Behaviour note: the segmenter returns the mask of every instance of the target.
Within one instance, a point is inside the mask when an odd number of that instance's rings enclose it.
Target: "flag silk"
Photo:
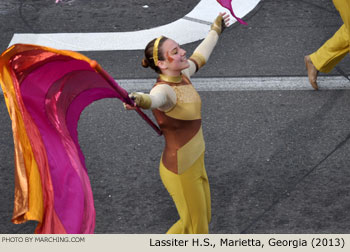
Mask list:
[[[236,16],[233,11],[232,6],[232,0],[217,0],[218,3],[223,7],[229,10],[232,16],[240,23],[244,25],[249,25],[246,22]]]
[[[126,91],[121,88],[96,62],[76,52],[59,50],[33,45],[16,44],[7,49],[0,57],[0,81],[8,111],[12,122],[15,158],[15,195],[12,222],[17,224],[32,220],[39,222],[34,233],[59,234],[93,233],[95,225],[95,211],[92,191],[83,155],[78,142],[77,126],[80,115],[84,108],[95,101],[104,98],[117,98],[126,103],[133,104]]]

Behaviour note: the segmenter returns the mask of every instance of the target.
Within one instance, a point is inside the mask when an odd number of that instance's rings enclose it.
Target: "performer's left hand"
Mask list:
[[[219,36],[229,24],[230,17],[228,13],[227,15],[226,12],[222,12],[224,13],[219,13],[219,14],[211,26],[211,30],[215,30]]]
[[[221,15],[223,18],[223,22],[226,28],[227,27],[229,26],[230,16],[230,15],[225,12],[220,12],[219,15]]]

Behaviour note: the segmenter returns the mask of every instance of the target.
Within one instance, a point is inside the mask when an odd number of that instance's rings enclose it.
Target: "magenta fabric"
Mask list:
[[[125,103],[130,104],[130,105],[135,103],[129,98],[128,93],[118,85],[116,85],[114,80],[109,76],[107,72],[105,72],[102,68],[98,70],[100,71],[99,72],[105,79],[117,92],[121,97],[120,99]],[[158,126],[151,120],[149,118],[146,114],[143,113],[139,107],[136,107],[136,111],[152,128],[156,131],[159,136],[163,134],[162,133]]]
[[[21,83],[21,91],[24,103],[39,129],[46,149],[54,191],[54,209],[68,233],[93,233],[95,222],[95,212],[92,192],[89,179],[85,165],[85,161],[78,142],[77,125],[80,115],[84,108],[96,100],[108,97],[122,98],[107,81],[92,69],[88,62],[67,58],[67,60],[60,59],[56,61],[51,60],[47,63],[40,66],[28,75]]]
[[[225,8],[229,10],[232,16],[240,23],[244,25],[249,25],[246,22],[236,16],[233,11],[232,6],[232,0],[217,0],[218,3]]]
[[[28,111],[31,115],[39,130],[43,140],[46,149],[50,170],[54,192],[54,208],[63,225],[68,233],[93,233],[95,222],[95,213],[91,188],[87,175],[86,170],[80,160],[77,149],[66,128],[65,114],[65,110],[69,105],[70,99],[74,99],[75,93],[69,93],[69,99],[66,99],[61,106],[55,106],[55,98],[58,102],[62,95],[62,88],[53,96],[48,98],[53,98],[51,102],[46,100],[46,94],[49,93],[51,86],[56,87],[55,83],[60,82],[64,85],[70,78],[72,72],[87,71],[93,71],[87,62],[75,60],[50,62],[38,68],[28,75],[22,82],[21,87],[21,91],[24,103]],[[77,86],[82,83],[76,82]]]
[[[37,219],[40,223],[35,232],[42,233],[93,233],[95,226],[95,212],[93,195],[83,153],[79,147],[77,128],[79,117],[84,108],[94,101],[105,98],[117,98],[130,105],[134,104],[127,92],[123,89],[95,62],[78,53],[67,51],[62,51],[34,45],[16,44],[7,52],[12,56],[7,56],[13,73],[13,78],[19,85],[18,95],[23,104],[23,108],[30,119],[30,126],[37,132],[30,144],[35,151],[34,158],[46,162],[38,162],[42,189],[45,193],[43,197],[44,205],[44,216]],[[137,112],[161,135],[160,129],[137,107]]]

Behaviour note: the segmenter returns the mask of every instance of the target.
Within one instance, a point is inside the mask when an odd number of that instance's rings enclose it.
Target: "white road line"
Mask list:
[[[191,18],[191,17],[186,16],[181,19],[183,19],[195,22],[200,23],[207,25],[211,25],[213,23],[205,21],[204,20],[200,20],[195,18]]]
[[[226,77],[224,78],[192,78],[191,80],[197,91],[255,91],[278,90],[282,91],[301,90],[313,90],[309,82],[307,77]],[[343,90],[350,89],[350,82],[341,76],[318,76],[318,82],[320,90]],[[116,80],[119,85],[129,92],[138,91],[142,91],[147,92],[151,89],[155,82],[155,78],[150,79],[124,79]],[[4,93],[0,88],[0,94]]]
[[[297,90],[313,90],[309,82],[307,77],[229,77],[225,78],[192,78],[191,80],[197,91],[252,91],[275,90],[282,90],[286,91]],[[350,89],[350,82],[341,76],[319,76],[318,79],[319,88],[322,90],[335,90]],[[131,79],[127,80],[116,80],[120,85],[129,92],[136,91],[149,91],[155,82],[155,79]]]
[[[87,33],[54,33],[32,34],[33,33],[19,34],[15,33],[9,45],[10,46],[17,43],[34,44],[51,47],[58,49],[72,50],[77,51],[95,51],[118,50],[137,50],[144,49],[148,42],[154,38],[164,35],[175,40],[180,44],[185,44],[197,41],[203,39],[207,35],[209,28],[208,23],[212,23],[219,12],[229,12],[222,7],[214,0],[201,0],[190,13],[188,13],[185,17],[168,24],[154,28],[137,31],[123,32],[109,32]],[[233,0],[232,5],[236,15],[243,18],[248,13],[262,0]],[[193,22],[193,20],[198,20],[201,22]],[[232,18],[232,24],[235,20]]]

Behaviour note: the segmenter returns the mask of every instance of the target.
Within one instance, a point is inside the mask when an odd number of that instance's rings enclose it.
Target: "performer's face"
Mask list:
[[[186,51],[180,47],[178,43],[171,39],[167,39],[163,44],[162,46],[162,50],[164,55],[165,61],[163,61],[167,69],[171,71],[178,72],[179,75],[181,71],[181,70],[185,69],[189,67],[189,65],[188,61],[186,57]]]

